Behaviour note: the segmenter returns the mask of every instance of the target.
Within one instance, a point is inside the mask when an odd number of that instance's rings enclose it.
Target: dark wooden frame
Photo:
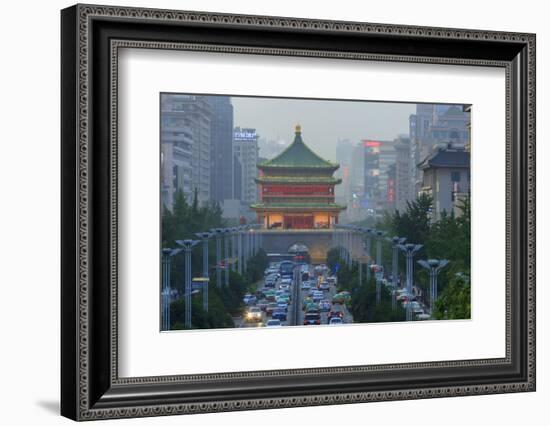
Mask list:
[[[61,414],[72,419],[81,420],[282,407],[526,391],[535,391],[535,35],[528,34],[252,16],[81,5],[76,5],[61,12],[62,84],[62,179],[61,388]],[[353,60],[376,60],[494,66],[505,68],[507,77],[507,163],[506,167],[507,229],[506,271],[507,287],[507,357],[498,359],[274,371],[121,379],[117,375],[116,278],[117,225],[116,220],[116,50],[122,46],[207,50],[213,48],[240,53],[334,57]]]

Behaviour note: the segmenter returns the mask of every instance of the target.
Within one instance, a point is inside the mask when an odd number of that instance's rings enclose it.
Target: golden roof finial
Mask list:
[[[297,134],[301,134],[301,126],[298,122],[295,126],[295,133]]]

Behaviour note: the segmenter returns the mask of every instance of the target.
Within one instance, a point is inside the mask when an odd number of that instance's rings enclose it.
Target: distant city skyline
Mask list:
[[[358,143],[361,139],[392,140],[403,134],[409,134],[409,116],[415,113],[417,103],[405,103],[357,101],[275,98],[231,97],[231,102],[234,108],[235,126],[255,128],[260,138],[277,141],[284,140],[288,146],[294,138],[294,126],[298,123],[302,126],[304,143],[324,158],[336,162],[336,147],[338,139],[348,139],[353,143]]]

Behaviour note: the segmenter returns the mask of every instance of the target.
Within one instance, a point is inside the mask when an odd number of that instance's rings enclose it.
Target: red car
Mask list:
[[[341,311],[330,311],[328,314],[328,320],[333,319],[331,318],[337,317],[343,319],[343,312]]]

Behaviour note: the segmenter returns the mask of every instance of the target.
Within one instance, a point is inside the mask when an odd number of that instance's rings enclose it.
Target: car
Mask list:
[[[319,313],[322,311],[320,311],[318,303],[311,303],[305,311],[307,313]]]
[[[273,302],[270,302],[266,307],[266,311],[265,309],[266,315],[272,315],[272,314],[278,307],[277,303]]]
[[[276,298],[276,294],[274,290],[271,290],[264,293],[265,298],[269,301],[274,302]]]
[[[319,302],[319,310],[323,312],[331,311],[330,310],[332,305],[330,301],[325,299]]]
[[[349,301],[351,297],[349,292],[341,292],[336,294],[335,294],[332,299],[332,303],[335,304],[343,304]]]
[[[257,300],[256,296],[248,293],[244,295],[243,302],[243,303],[247,305],[255,304]]]
[[[334,317],[329,320],[329,325],[335,325],[342,324],[344,323],[342,318],[338,317]]]
[[[418,320],[428,320],[432,317],[430,315],[426,313],[422,313],[422,314],[415,315],[415,318]]]
[[[292,278],[290,277],[283,277],[281,280],[281,284],[286,284],[290,285],[292,282]]]
[[[260,310],[265,311],[269,302],[265,299],[262,299],[257,302],[257,307],[261,308],[260,309]]]
[[[267,321],[265,325],[267,327],[282,327],[282,324],[280,320],[278,319],[271,319]]]
[[[279,285],[279,289],[282,290],[289,290],[290,288],[290,284],[282,283]]]
[[[322,291],[317,290],[317,291],[313,293],[312,298],[313,301],[318,303],[319,302],[324,298],[324,295]]]
[[[333,318],[343,318],[343,311],[337,310],[331,310],[328,314],[328,319],[330,320]]]
[[[281,321],[286,321],[287,317],[287,313],[285,310],[279,309],[277,309],[272,312],[272,317],[273,319],[277,319]]]
[[[290,304],[292,299],[290,295],[289,294],[285,294],[281,296],[276,299],[280,299],[275,301],[279,302],[284,302],[288,304]]]
[[[261,322],[262,320],[262,312],[259,307],[254,306],[249,308],[245,315],[245,321],[248,322]]]
[[[301,284],[301,290],[310,290],[311,288],[310,283],[307,281],[303,281]]]
[[[277,302],[277,305],[278,309],[284,310],[286,313],[288,310],[288,304],[285,302]]]
[[[314,311],[318,311],[318,304],[312,301],[310,301],[303,306],[304,311],[307,312],[314,310]]]
[[[330,284],[326,281],[324,281],[319,284],[319,289],[323,291],[329,291],[330,289]]]
[[[320,325],[321,323],[321,318],[319,313],[309,312],[307,312],[304,317],[303,325]]]

